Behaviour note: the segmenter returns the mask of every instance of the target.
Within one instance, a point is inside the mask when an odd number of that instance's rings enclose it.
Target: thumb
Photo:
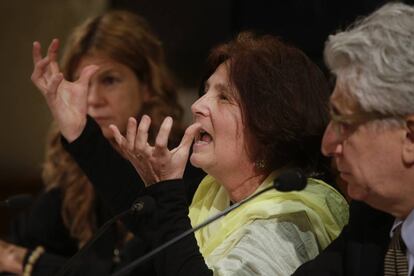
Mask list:
[[[180,148],[182,147],[186,149],[189,149],[196,135],[199,131],[201,127],[202,126],[198,123],[193,123],[195,124],[190,125],[186,130],[179,146]]]
[[[84,68],[83,69],[81,73],[80,77],[77,82],[79,82],[79,83],[87,86],[89,83],[90,78],[94,75],[99,68],[97,65],[89,65]]]

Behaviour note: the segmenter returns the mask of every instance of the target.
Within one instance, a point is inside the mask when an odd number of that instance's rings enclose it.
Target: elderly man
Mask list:
[[[299,268],[294,275],[413,275],[414,257],[414,8],[400,3],[391,3],[384,6],[366,18],[358,22],[348,30],[329,37],[325,49],[325,61],[336,77],[336,86],[330,101],[332,119],[326,130],[322,143],[323,153],[334,158],[342,179],[348,183],[348,194],[354,201],[351,205],[349,223],[338,238],[317,258]]]

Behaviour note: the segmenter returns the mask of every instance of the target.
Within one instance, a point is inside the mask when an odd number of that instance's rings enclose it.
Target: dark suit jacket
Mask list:
[[[333,275],[343,276],[354,275],[361,275],[365,276],[376,275],[383,275],[383,270],[384,258],[390,238],[389,233],[394,221],[394,217],[381,211],[376,210],[361,202],[353,201],[350,206],[350,220],[337,239],[332,242],[324,251],[313,260],[302,265],[293,275],[297,276],[310,275],[316,275],[320,276]]]

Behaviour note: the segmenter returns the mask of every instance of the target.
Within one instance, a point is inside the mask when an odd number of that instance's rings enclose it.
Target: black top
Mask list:
[[[125,159],[111,146],[109,142],[103,135],[98,125],[92,118],[88,116],[86,125],[80,137],[70,144],[62,137],[63,146],[70,154],[87,176],[97,192],[110,209],[113,214],[117,214],[131,207],[137,197],[147,194],[147,190],[144,183],[131,163]],[[200,169],[193,167],[189,162],[184,172],[185,188],[185,194],[186,200],[189,205],[198,186],[202,179],[206,174]],[[136,218],[127,217],[125,220],[131,229],[138,228]]]
[[[55,275],[63,265],[67,262],[70,257],[78,251],[77,240],[73,239],[65,226],[61,215],[62,201],[62,193],[59,188],[55,188],[49,191],[44,192],[39,196],[32,207],[27,211],[21,214],[11,225],[11,242],[33,250],[37,246],[42,245],[46,250],[37,261],[33,271],[31,275]],[[117,227],[114,225],[108,229],[86,253],[79,262],[75,263],[72,268],[64,275],[108,275],[113,271],[145,253],[149,249],[144,241],[137,237],[127,243],[119,256],[120,262],[113,262],[114,250],[122,235]],[[97,198],[95,206],[95,210],[97,221],[97,225],[100,226],[110,218],[111,214],[108,209],[104,207],[101,200]]]
[[[293,275],[298,276],[311,276],[315,275],[326,276],[330,275],[341,276],[357,276],[361,275],[368,276],[375,276],[383,275],[384,258],[390,238],[389,234],[395,218],[390,215],[372,208],[364,203],[356,201],[352,201],[350,205],[350,219],[348,225],[344,227],[340,235],[319,255],[313,260],[302,265]]]
[[[146,241],[147,245],[154,248],[160,245],[191,227],[188,215],[188,207],[195,192],[205,173],[187,164],[183,180],[173,180],[158,183],[147,188],[131,164],[120,156],[103,136],[99,127],[94,120],[88,117],[86,126],[80,137],[69,145],[63,138],[63,144],[85,173],[93,184],[95,189],[109,207],[113,214],[122,212],[130,207],[137,197],[144,195],[149,195],[155,198],[157,205],[156,213],[144,217],[128,216],[123,220],[132,232]],[[148,264],[154,267],[156,275],[212,275],[211,271],[206,266],[198,248],[194,235],[192,235],[159,254]]]
[[[62,141],[69,149],[96,189],[96,207],[97,223],[99,227],[113,216],[130,208],[133,202],[137,197],[146,193],[145,185],[131,164],[117,153],[103,136],[99,126],[88,116],[88,123],[82,135],[76,142],[69,145]],[[61,190],[57,188],[41,194],[30,210],[18,218],[12,225],[11,242],[32,249],[39,245],[45,246],[46,251],[37,261],[34,267],[32,275],[55,275],[71,256],[78,251],[77,241],[72,238],[64,225],[61,214],[62,200]],[[114,225],[103,234],[86,253],[65,275],[107,275],[147,252],[154,246],[155,238],[151,227],[142,227],[143,231],[138,231],[141,222],[148,219],[131,216],[124,219],[132,231],[138,234],[133,240],[128,242],[120,253],[121,262],[117,264],[112,262],[114,249],[120,236]],[[186,200],[191,199],[199,183],[204,175],[201,170],[188,166],[185,172],[186,177],[194,180],[195,185],[186,187]],[[133,271],[130,275],[155,275],[154,268],[150,262]]]

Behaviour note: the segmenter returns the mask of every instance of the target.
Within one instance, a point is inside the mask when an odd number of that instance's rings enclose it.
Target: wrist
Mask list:
[[[27,258],[27,260],[23,268],[23,276],[29,276],[32,274],[34,266],[40,257],[45,251],[45,249],[41,246],[37,246],[33,251],[29,252],[30,253],[26,256]]]
[[[86,121],[87,121],[86,117],[84,118],[78,122],[77,126],[72,128],[61,128],[61,133],[64,138],[70,143],[76,140],[82,133],[86,125]]]

